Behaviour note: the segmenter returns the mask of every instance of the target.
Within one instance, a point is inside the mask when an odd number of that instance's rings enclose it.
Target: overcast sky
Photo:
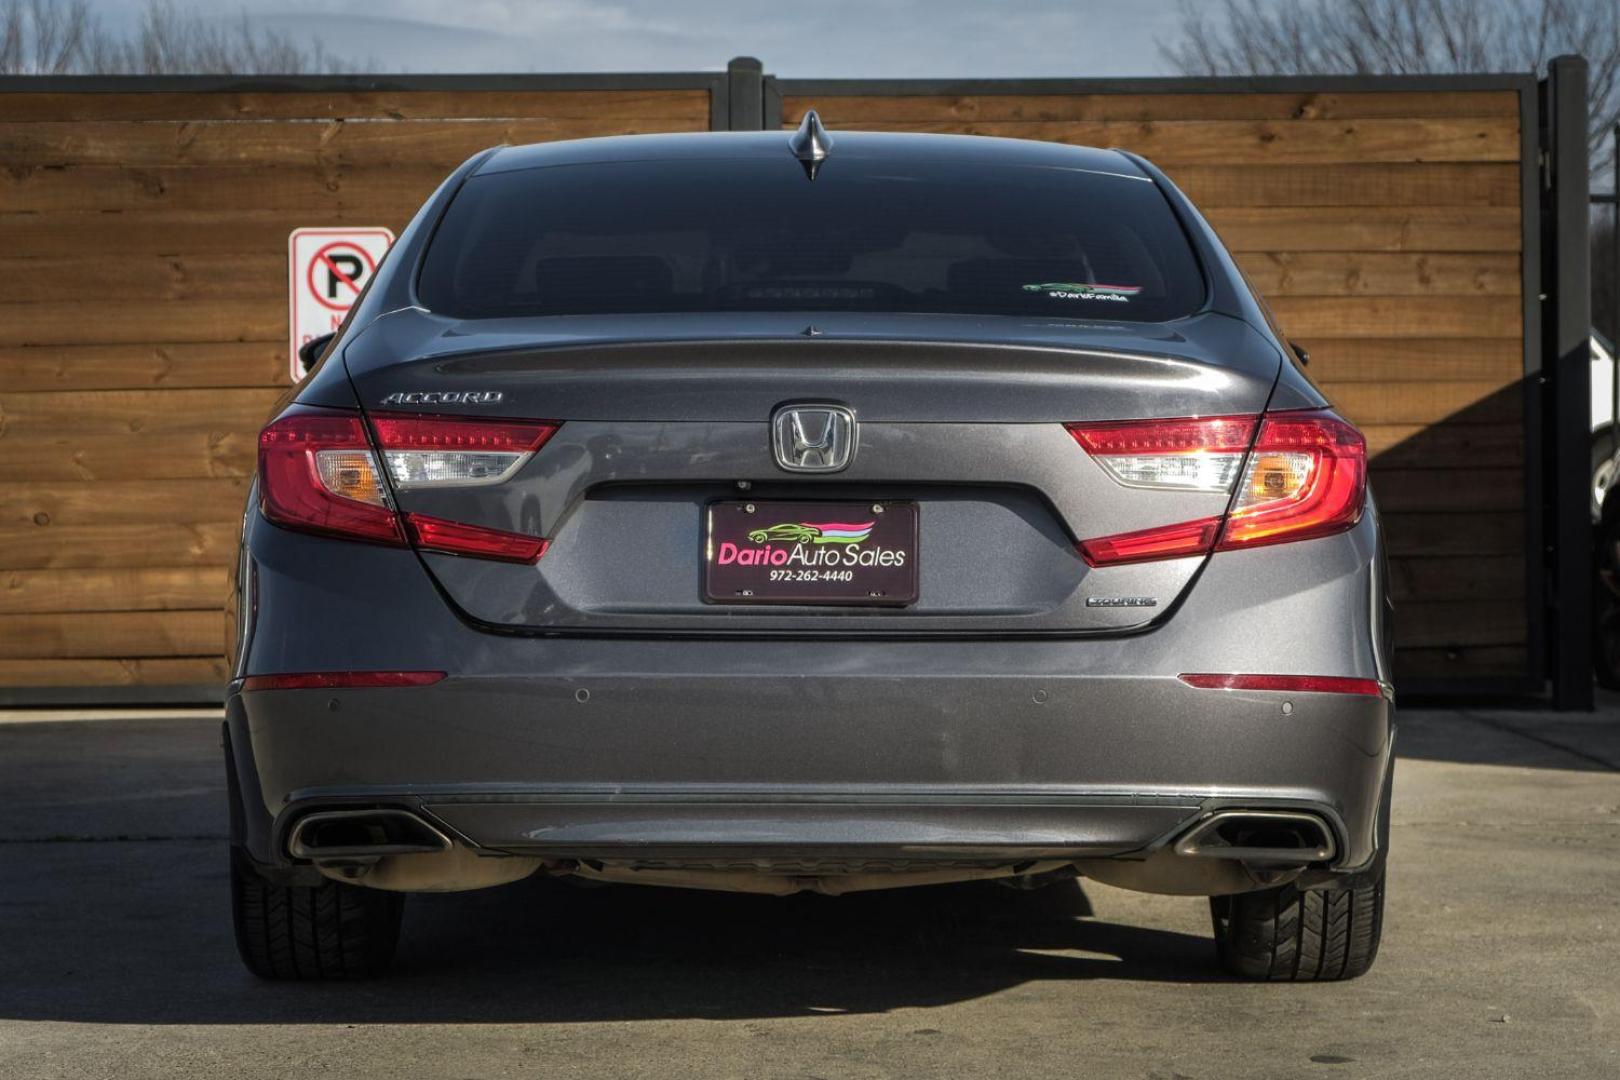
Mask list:
[[[1170,74],[1155,42],[1175,36],[1180,17],[1176,0],[802,0],[396,0],[219,0],[204,4],[179,0],[177,6],[234,18],[241,14],[299,38],[320,38],[335,55],[376,59],[383,70],[423,72],[713,70],[735,55],[757,55],[771,73],[802,76],[1097,76]],[[92,0],[108,29],[133,23],[145,0]]]

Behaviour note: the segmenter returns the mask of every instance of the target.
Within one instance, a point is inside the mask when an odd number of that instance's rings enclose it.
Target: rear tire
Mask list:
[[[243,962],[256,975],[265,979],[314,981],[360,979],[383,973],[393,960],[399,935],[404,895],[328,881],[316,886],[282,886],[262,877],[242,848],[231,847],[231,896],[236,944]]]
[[[1292,884],[1245,894],[1210,898],[1219,961],[1228,973],[1245,978],[1275,981],[1330,981],[1354,978],[1368,971],[1376,957],[1381,936],[1385,886],[1385,873],[1381,868],[1375,877],[1360,886],[1336,889],[1300,890]]]

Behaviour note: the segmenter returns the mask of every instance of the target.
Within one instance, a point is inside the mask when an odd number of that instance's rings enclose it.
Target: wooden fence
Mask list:
[[[257,87],[204,79],[0,83],[0,696],[28,698],[29,688],[217,688],[224,680],[221,603],[259,426],[287,382],[286,236],[296,225],[385,225],[397,231],[450,168],[485,145],[605,134],[795,123],[813,105],[831,128],[980,133],[1130,148],[1161,164],[1207,213],[1290,335],[1311,353],[1310,375],[1369,438],[1391,553],[1401,678],[1469,687],[1491,677],[1529,683],[1540,677],[1534,408],[1526,397],[1538,364],[1534,80],[1453,80],[1417,90],[1374,80],[957,84],[776,81],[735,65],[727,76],[368,80],[320,79]]]
[[[234,533],[254,464],[256,432],[288,382],[286,237],[297,225],[384,225],[397,232],[452,168],[485,146],[597,135],[710,129],[718,76],[618,79],[413,80],[410,88],[375,87],[352,80],[305,80],[321,89],[216,88],[217,80],[131,80],[124,86],[27,92],[12,79],[0,103],[0,687],[223,686],[223,614]]]

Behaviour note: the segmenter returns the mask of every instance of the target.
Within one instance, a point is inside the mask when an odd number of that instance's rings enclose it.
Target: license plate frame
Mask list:
[[[914,605],[919,597],[919,506],[911,500],[850,500],[726,499],[709,502],[704,509],[701,585],[703,602],[718,605],[822,606],[898,608]]]

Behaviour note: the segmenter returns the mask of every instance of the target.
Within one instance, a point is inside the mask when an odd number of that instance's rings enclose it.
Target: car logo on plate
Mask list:
[[[780,467],[791,472],[837,472],[848,466],[855,452],[857,437],[857,425],[853,412],[846,407],[828,404],[783,406],[775,411],[771,422],[774,454]]]

